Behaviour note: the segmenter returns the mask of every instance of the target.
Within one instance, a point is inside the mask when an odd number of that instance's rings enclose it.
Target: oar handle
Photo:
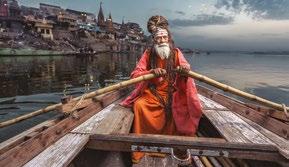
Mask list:
[[[93,92],[86,94],[85,99],[93,98],[93,97],[97,96],[116,90],[127,87],[134,84],[144,81],[159,77],[154,74],[148,74],[141,76],[125,81],[120,82],[110,86],[100,89],[97,90]],[[61,103],[57,103],[59,104],[52,105],[38,110],[9,120],[2,122],[0,122],[0,128],[8,126],[24,120],[27,119],[31,118],[38,115],[54,110],[62,105]],[[77,101],[81,99],[81,96],[75,98],[73,98],[72,101]]]
[[[235,88],[219,82],[208,77],[197,73],[189,70],[190,71],[183,70],[179,66],[178,68],[177,66],[176,71],[184,75],[186,75],[190,77],[200,81],[208,84],[215,87],[220,89],[224,91],[226,91],[238,96],[248,99],[253,101],[258,102],[264,105],[281,111],[285,111],[283,110],[289,111],[289,107],[284,106],[284,105],[273,102],[263,98],[257,96],[240,90]]]

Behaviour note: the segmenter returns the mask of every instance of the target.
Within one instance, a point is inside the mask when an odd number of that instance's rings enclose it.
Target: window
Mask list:
[[[40,30],[41,34],[44,34],[45,33],[44,29],[42,29]]]
[[[46,34],[50,34],[50,30],[48,29],[46,29]]]

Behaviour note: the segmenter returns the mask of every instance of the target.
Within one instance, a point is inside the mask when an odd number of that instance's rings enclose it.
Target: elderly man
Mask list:
[[[157,78],[138,84],[132,94],[121,103],[124,106],[132,106],[135,116],[133,128],[133,132],[137,134],[155,134],[178,135],[194,136],[195,135],[202,112],[195,85],[192,79],[178,74],[173,70],[178,66],[184,70],[189,70],[190,66],[185,59],[180,50],[174,47],[171,35],[168,29],[168,22],[163,16],[152,16],[148,22],[148,30],[153,36],[153,45],[145,51],[131,75],[132,78],[151,73],[161,76]],[[143,157],[144,153],[134,152],[132,158],[133,162],[136,163]]]

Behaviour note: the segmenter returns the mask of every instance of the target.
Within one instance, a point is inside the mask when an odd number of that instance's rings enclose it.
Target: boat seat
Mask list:
[[[73,163],[71,163],[79,154],[85,147],[88,141],[91,134],[99,134],[122,133],[129,133],[130,129],[133,119],[133,114],[129,108],[125,108],[118,105],[119,101],[113,103],[105,108],[77,127],[69,133],[64,136],[55,143],[47,148],[42,152],[23,166],[28,167],[36,167],[40,166],[42,167],[46,166],[48,167],[67,166],[73,166]],[[118,155],[112,155],[111,157],[115,157]]]
[[[200,99],[203,107],[203,113],[205,117],[209,120],[222,136],[228,141],[233,142],[250,143],[263,144],[274,145],[278,148],[280,153],[287,159],[289,159],[289,141],[264,128],[258,124],[232,111],[225,107],[206,97],[199,94]]]

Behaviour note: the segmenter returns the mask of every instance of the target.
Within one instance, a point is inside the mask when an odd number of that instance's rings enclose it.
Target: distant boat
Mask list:
[[[10,98],[4,98],[0,99],[0,104],[10,104],[14,103],[14,102],[16,98],[14,97]]]

